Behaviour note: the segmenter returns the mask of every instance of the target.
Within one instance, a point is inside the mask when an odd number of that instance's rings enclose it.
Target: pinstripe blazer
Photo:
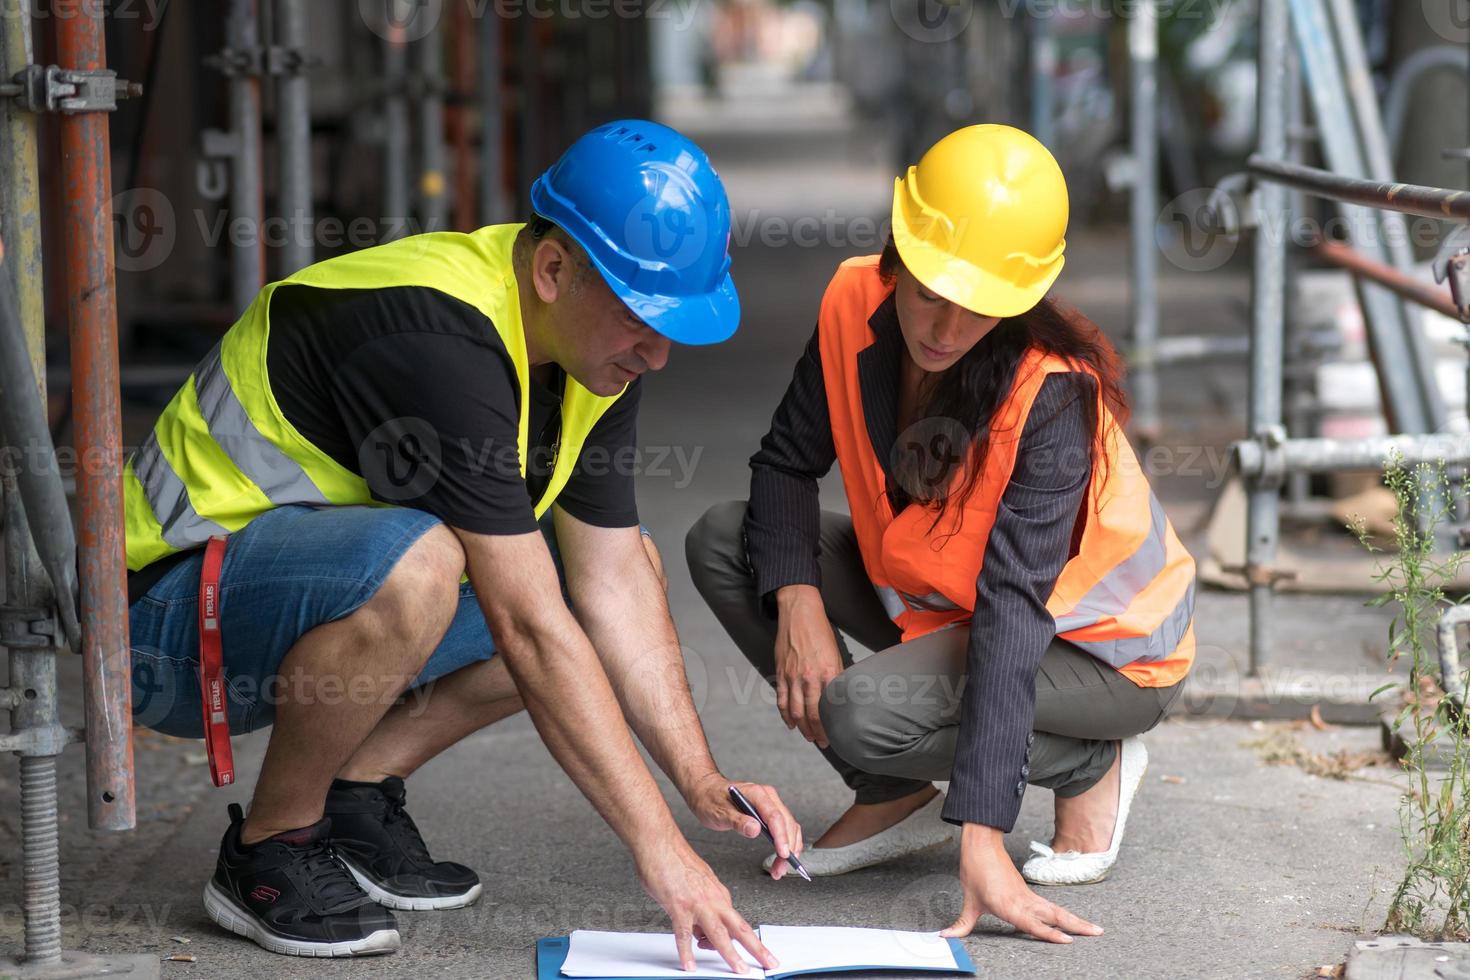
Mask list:
[[[954,823],[973,822],[1009,831],[1015,823],[1026,784],[1028,751],[1035,709],[1035,679],[1042,656],[1056,635],[1055,621],[1045,606],[1062,569],[1073,552],[1091,468],[1059,465],[1058,460],[1086,459],[1090,440],[1082,399],[1095,397],[1095,380],[1085,374],[1055,374],[1045,381],[1023,430],[1016,466],[993,525],[977,587],[977,605],[969,628],[968,665],[958,742],[944,818]],[[763,597],[788,584],[820,585],[818,479],[830,470],[835,458],[817,338],[813,333],[758,452],[751,458],[752,482],[745,529],[749,559]],[[892,296],[869,318],[875,342],[858,355],[859,384],[869,438],[891,484],[897,431],[898,378],[904,347]]]

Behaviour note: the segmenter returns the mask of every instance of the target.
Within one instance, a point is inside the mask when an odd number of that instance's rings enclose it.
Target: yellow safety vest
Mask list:
[[[512,245],[523,224],[490,225],[468,234],[447,232],[415,236],[315,264],[280,282],[267,285],[171,400],[148,438],[130,458],[124,470],[127,567],[135,571],[170,554],[203,545],[211,536],[238,531],[261,513],[290,504],[353,505],[376,504],[362,475],[349,471],[301,435],[285,418],[270,388],[266,357],[271,296],[283,284],[335,289],[361,289],[412,286],[436,289],[479,310],[492,322],[516,368],[519,395],[519,450],[521,473],[525,476],[529,444],[529,364],[512,260]],[[547,487],[534,508],[538,518],[547,511],[569,479],[586,438],[602,414],[622,395],[598,397],[568,376],[562,408],[559,449]]]

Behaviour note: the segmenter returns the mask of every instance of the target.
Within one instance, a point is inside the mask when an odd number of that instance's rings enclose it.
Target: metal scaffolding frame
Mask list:
[[[1407,236],[1400,234],[1404,213],[1470,222],[1470,195],[1463,191],[1393,183],[1387,171],[1387,145],[1367,75],[1366,60],[1350,6],[1342,0],[1261,0],[1257,151],[1247,163],[1252,190],[1246,208],[1254,234],[1248,435],[1231,448],[1248,491],[1246,579],[1250,598],[1250,673],[1259,673],[1269,648],[1280,523],[1280,490],[1291,474],[1381,469],[1394,452],[1408,461],[1470,462],[1470,436],[1444,433],[1444,408],[1434,385],[1425,342],[1409,303],[1425,303],[1431,295],[1405,287]],[[1360,251],[1329,245],[1328,256],[1354,269],[1366,317],[1375,328],[1374,350],[1391,427],[1410,434],[1387,438],[1343,440],[1291,437],[1282,422],[1288,234],[1288,189],[1340,204],[1352,229],[1374,229]],[[1287,137],[1290,44],[1295,36],[1306,72],[1334,78],[1344,71],[1355,118],[1348,118],[1348,105],[1330,99],[1330,87],[1319,78],[1309,87],[1333,171],[1289,162]],[[1446,257],[1454,299],[1449,308],[1463,320],[1470,297],[1466,251]]]

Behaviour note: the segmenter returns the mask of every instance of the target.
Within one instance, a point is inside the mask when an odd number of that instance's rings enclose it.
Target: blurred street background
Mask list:
[[[1067,261],[1055,294],[1099,323],[1132,364],[1133,441],[1173,522],[1200,563],[1199,662],[1177,714],[1147,737],[1152,760],[1117,868],[1105,883],[1047,894],[1108,931],[1065,948],[1025,940],[988,919],[967,944],[984,977],[1308,977],[1340,966],[1377,931],[1405,861],[1397,804],[1407,785],[1381,717],[1399,704],[1373,691],[1408,674],[1389,658],[1393,606],[1373,606],[1378,562],[1345,526],[1355,517],[1389,549],[1396,500],[1381,484],[1381,456],[1365,464],[1242,468],[1232,446],[1351,445],[1390,436],[1442,438],[1428,452],[1465,447],[1467,356],[1451,239],[1464,212],[1406,216],[1408,239],[1365,236],[1324,197],[1291,188],[1288,211],[1250,222],[1264,179],[1244,177],[1259,150],[1263,10],[1272,0],[238,0],[111,0],[102,7],[107,66],[143,88],[108,114],[104,219],[115,247],[120,443],[128,451],[258,288],[306,263],[412,233],[526,219],[528,185],[581,132],[608,119],[643,115],[682,130],[708,150],[734,207],[733,270],[745,312],[736,338],[716,348],[681,348],[647,385],[640,419],[639,508],[664,556],[689,674],[717,759],[728,773],[775,784],[811,832],[848,806],[842,786],[777,709],[693,589],[683,561],[683,533],[715,501],[746,497],[752,454],[815,322],[818,299],[839,261],[883,248],[894,179],[942,134],[974,122],[1009,122],[1041,137],[1063,165],[1072,198]],[[91,954],[149,956],[167,977],[376,976],[531,977],[535,939],[577,928],[663,930],[624,850],[557,767],[523,715],[466,739],[409,782],[410,805],[435,853],[476,867],[487,887],[477,906],[452,912],[401,914],[404,950],[372,961],[287,961],[215,928],[199,902],[229,801],[247,802],[268,732],[235,738],[239,785],[212,789],[202,744],[134,730],[135,823],[104,809],[101,831],[80,744],[57,758],[61,946]],[[1280,82],[1288,159],[1322,171],[1450,190],[1470,188],[1470,4],[1462,0],[1293,0],[1289,70]],[[73,329],[76,230],[57,114],[30,115],[5,98],[0,123],[33,118],[34,143],[4,150],[0,171],[13,186],[29,151],[30,184],[0,196],[8,288],[19,288],[17,228],[39,245],[40,286],[21,304],[47,376],[46,420],[74,506],[86,495],[87,407],[72,385],[93,340]],[[810,885],[761,875],[762,846],[702,831],[663,783],[677,816],[751,922],[941,929],[959,910],[955,847]],[[17,766],[0,766],[0,958],[26,949],[24,832]],[[1273,232],[1285,272],[1272,365],[1251,366],[1251,344],[1271,335],[1252,260]],[[59,6],[8,0],[3,31],[32,36],[34,64],[55,64]],[[87,723],[82,657],[61,649],[54,656],[59,723]],[[1051,795],[1033,787],[1008,848],[1018,860],[1050,834]],[[1357,130],[1358,168],[1344,162],[1333,104]],[[1251,507],[1272,515],[1270,552],[1246,539]],[[1434,295],[1428,306],[1387,291],[1388,272]],[[1312,74],[1318,41],[1341,71],[1335,87]],[[1352,269],[1324,241],[1390,268]],[[1331,40],[1304,32],[1314,9],[1333,24]],[[1444,554],[1461,547],[1454,516],[1438,532]],[[835,474],[823,485],[826,506],[845,506]],[[1265,386],[1281,396],[1274,412],[1252,399]],[[4,76],[22,68],[10,44]]]

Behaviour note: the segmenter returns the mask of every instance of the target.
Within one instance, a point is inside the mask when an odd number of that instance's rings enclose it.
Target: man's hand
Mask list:
[[[946,938],[962,938],[970,934],[981,915],[989,913],[1035,938],[1054,943],[1071,943],[1073,935],[1099,936],[1104,930],[1031,891],[1004,849],[1002,832],[994,828],[977,824],[965,824],[962,834],[960,877],[964,895],[962,911],[955,923],[939,934]]]
[[[691,810],[705,828],[715,831],[735,831],[751,839],[761,836],[760,823],[731,802],[727,789],[733,785],[750,801],[770,828],[775,841],[775,849],[779,859],[771,868],[771,877],[779,880],[789,867],[784,859],[791,855],[799,857],[804,846],[801,827],[772,786],[745,782],[734,782],[717,773],[699,782],[692,790],[686,800]]]
[[[819,592],[810,585],[794,585],[777,589],[778,629],[775,650],[777,706],[788,728],[797,728],[805,738],[821,748],[827,748],[829,743],[820,718],[819,709],[822,691],[843,670],[841,656]]]
[[[730,894],[706,863],[680,838],[675,837],[667,848],[645,852],[638,858],[638,874],[644,889],[670,916],[682,969],[692,970],[694,966],[693,944],[719,952],[732,970],[744,974],[750,968],[736,947],[737,943],[750,952],[766,970],[779,967],[778,961],[763,945],[747,922],[732,906]]]

